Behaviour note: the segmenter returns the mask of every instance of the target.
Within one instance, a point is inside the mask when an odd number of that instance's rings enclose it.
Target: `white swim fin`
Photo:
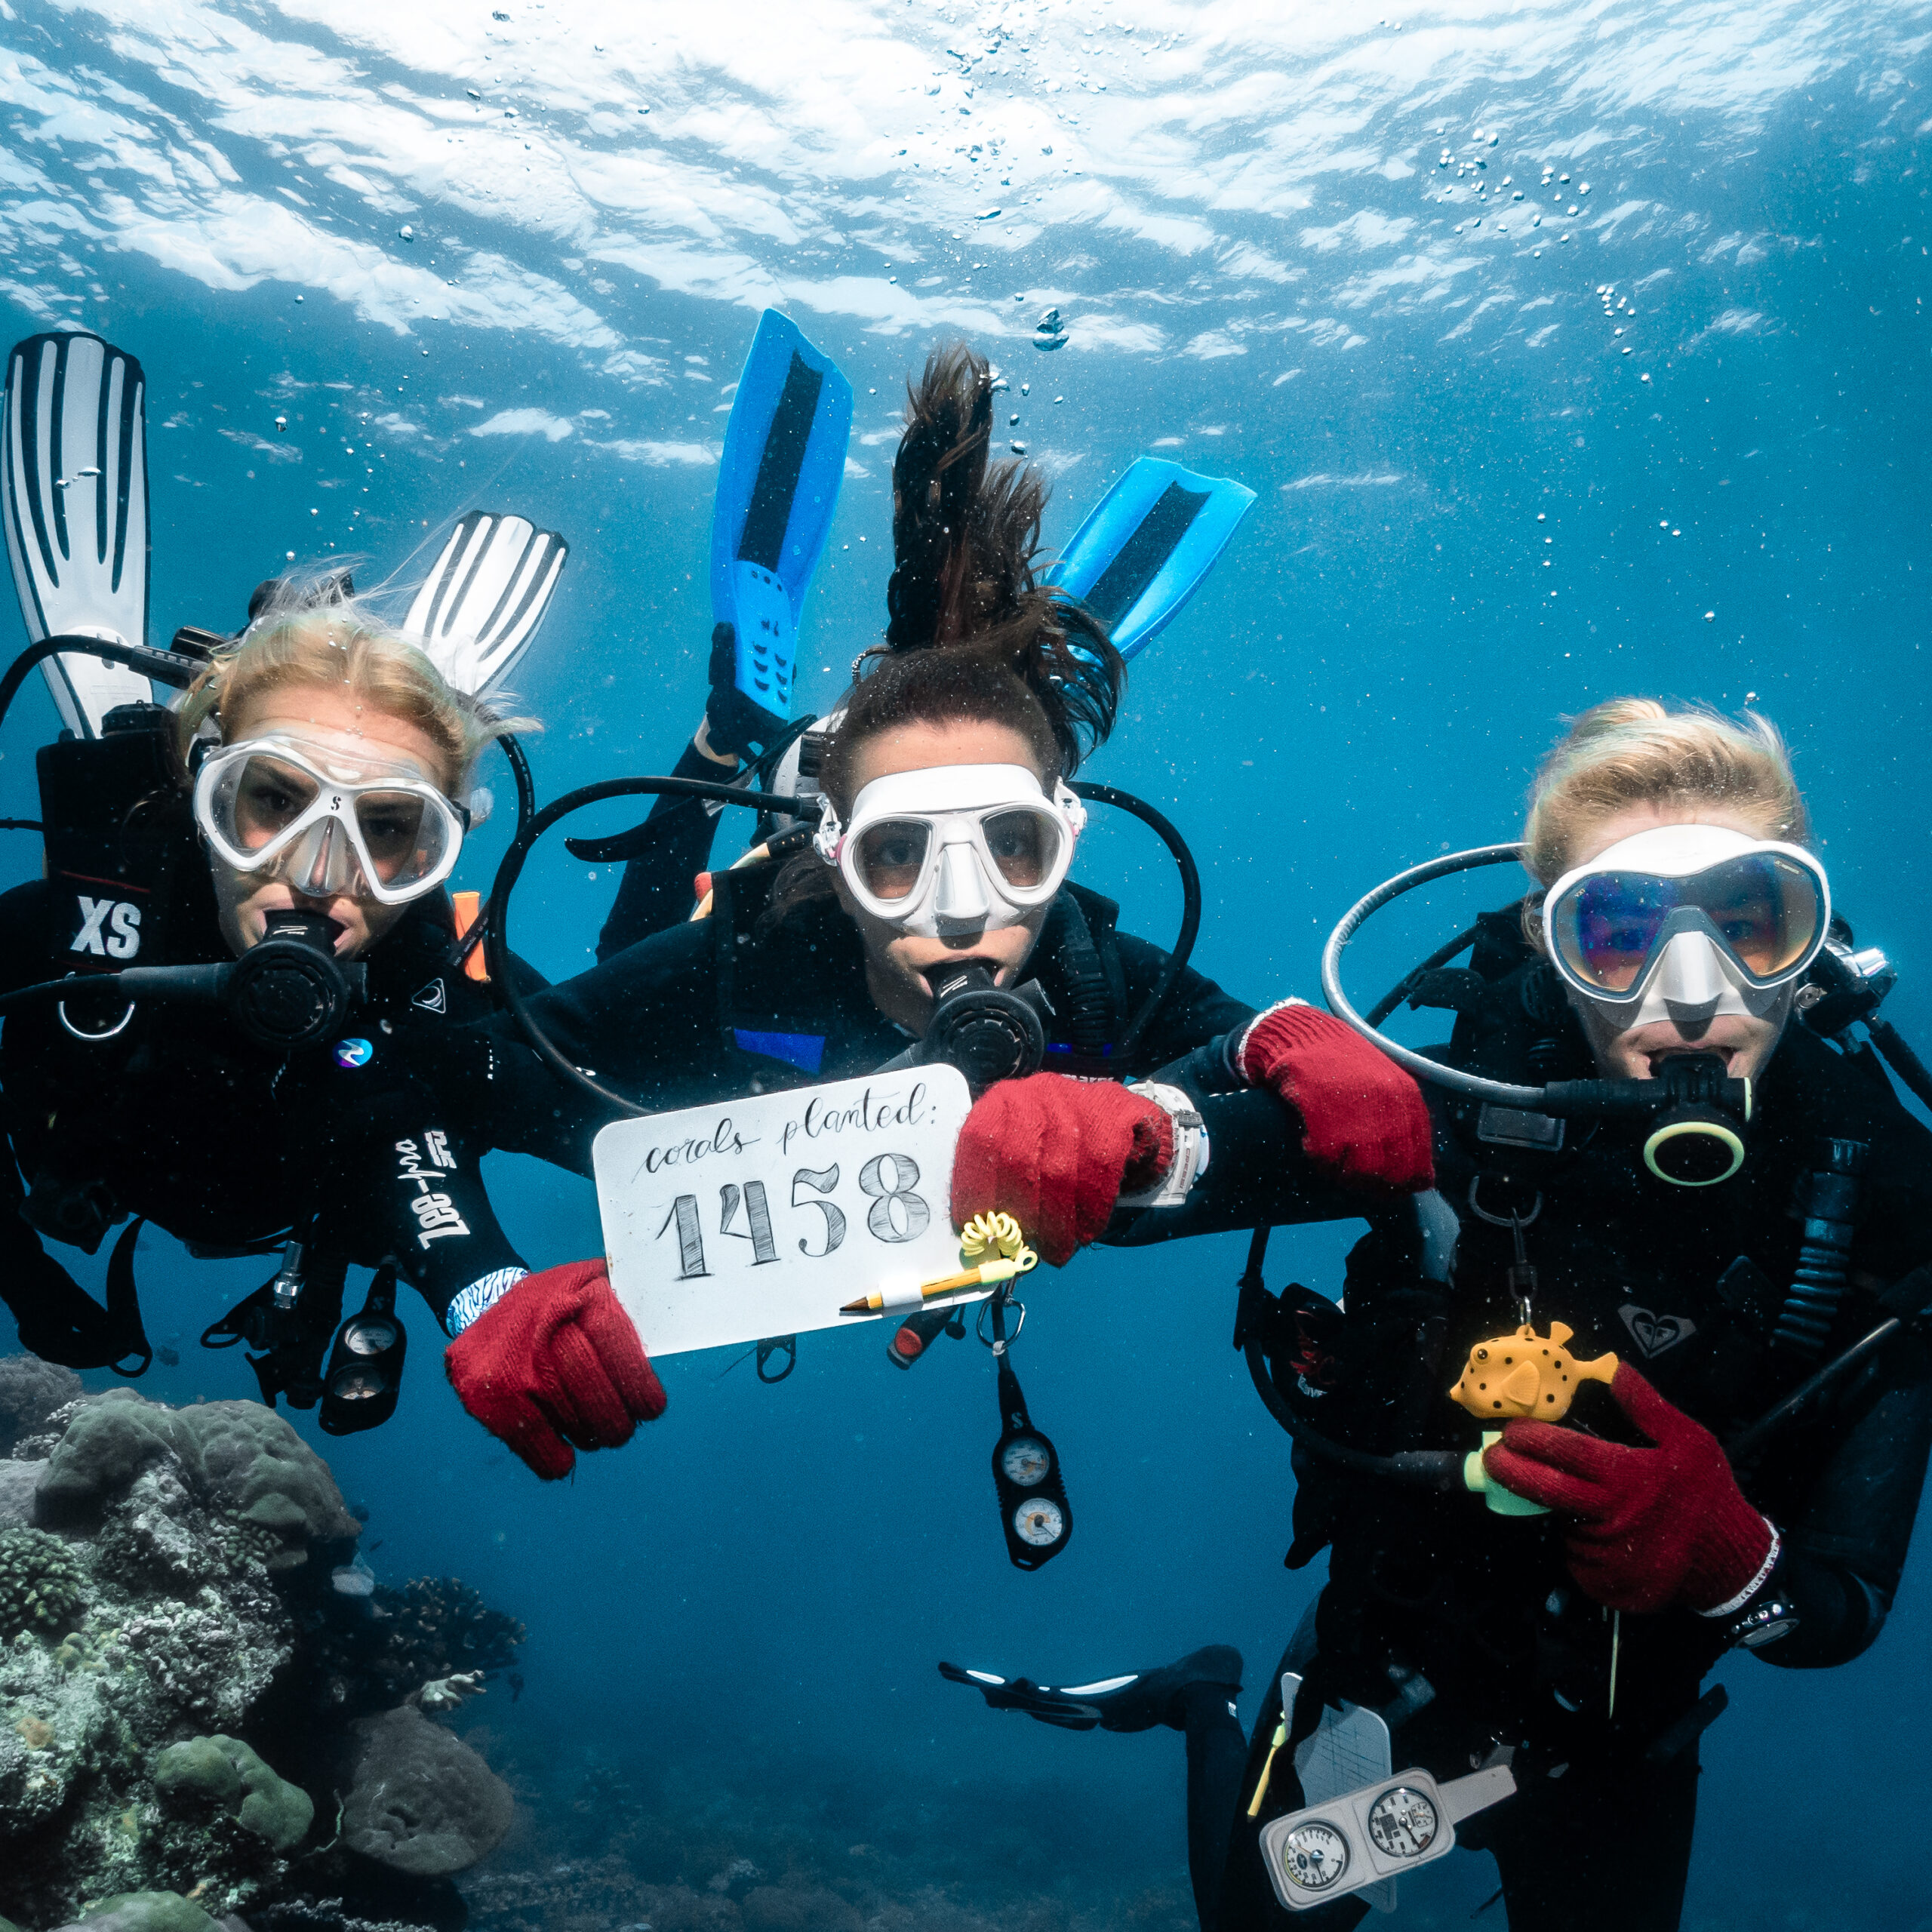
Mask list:
[[[539,528],[522,516],[476,510],[459,518],[434,567],[414,597],[401,629],[420,645],[454,688],[481,697],[504,683],[534,638],[568,555],[568,545],[558,534]]]
[[[0,512],[23,620],[32,642],[56,635],[81,635],[146,645],[149,601],[149,534],[144,420],[145,376],[138,361],[91,334],[72,331],[35,335],[16,345],[9,356],[0,433]],[[129,669],[78,654],[65,653],[45,660],[41,667],[64,724],[78,737],[97,737],[106,712],[118,705],[153,699],[149,682]]]

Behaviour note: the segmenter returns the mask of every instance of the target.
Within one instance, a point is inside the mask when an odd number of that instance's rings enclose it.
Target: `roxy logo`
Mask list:
[[[105,898],[97,900],[76,894],[82,923],[69,950],[125,961],[135,956],[140,948],[140,908],[133,903]]]

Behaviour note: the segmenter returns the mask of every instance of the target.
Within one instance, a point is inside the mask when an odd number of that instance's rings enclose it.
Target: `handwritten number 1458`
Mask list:
[[[915,1241],[931,1223],[931,1207],[914,1189],[920,1179],[918,1164],[905,1155],[890,1153],[875,1156],[864,1164],[858,1177],[858,1186],[871,1199],[866,1220],[869,1232],[883,1243],[894,1244]],[[764,1184],[754,1179],[742,1184],[728,1183],[720,1187],[720,1235],[750,1241],[755,1267],[780,1261]],[[804,1237],[798,1241],[798,1252],[809,1258],[824,1258],[842,1245],[848,1226],[844,1213],[827,1198],[839,1185],[840,1168],[835,1164],[823,1170],[799,1169],[792,1177],[791,1206],[816,1208],[823,1217],[823,1245],[814,1250]],[[659,1238],[675,1229],[680,1263],[678,1279],[693,1279],[708,1276],[697,1196],[688,1194],[677,1195],[658,1231]],[[742,1209],[745,1226],[734,1226]]]

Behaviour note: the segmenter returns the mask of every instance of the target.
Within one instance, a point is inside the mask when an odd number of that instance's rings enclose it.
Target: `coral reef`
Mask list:
[[[400,1592],[378,1586],[373,1594],[375,1607],[391,1623],[385,1653],[398,1686],[414,1689],[434,1680],[478,1672],[488,1673],[509,1667],[527,1633],[521,1623],[486,1605],[478,1592],[454,1578],[412,1580]]]
[[[314,1817],[314,1804],[305,1790],[280,1778],[249,1746],[229,1737],[217,1736],[189,1740],[165,1748],[155,1758],[152,1783],[162,1807],[189,1818],[217,1814],[232,1817],[241,1828],[265,1839],[279,1853],[290,1850],[307,1835]]]
[[[0,1488],[0,1913],[27,1927],[63,1927],[84,1918],[89,1932],[243,1932],[232,1914],[285,1909],[297,1924],[457,1925],[463,1908],[445,1878],[500,1840],[510,1824],[511,1797],[477,1753],[412,1707],[366,1716],[400,1696],[383,1687],[408,1664],[415,1689],[459,1673],[432,1667],[444,1654],[494,1663],[522,1630],[453,1580],[389,1593],[414,1612],[400,1630],[370,1597],[333,1588],[361,1533],[325,1465],[277,1413],[254,1404],[220,1401],[176,1411],[118,1389],[63,1403],[53,1414],[45,1458],[0,1463],[32,1478],[23,1505],[18,1476]],[[365,1857],[340,1838],[349,1804],[386,1857]],[[356,1767],[371,1764],[414,1795],[363,1788]],[[67,1389],[17,1373],[0,1375],[0,1389],[36,1386],[50,1399]],[[441,1684],[423,1700],[433,1710],[459,1708],[462,1689]]]
[[[59,1523],[90,1521],[152,1465],[172,1465],[213,1506],[228,1515],[272,1570],[292,1568],[307,1561],[311,1545],[353,1542],[360,1532],[328,1469],[277,1413],[255,1403],[224,1400],[177,1411],[147,1401],[130,1389],[115,1389],[84,1405],[54,1448],[37,1491],[37,1508],[42,1518]]]
[[[468,1869],[503,1841],[512,1823],[514,1804],[509,1791],[475,1751],[413,1709],[406,1706],[360,1722],[355,1727],[362,1743],[343,1820],[343,1840],[351,1849],[414,1877],[438,1877]]]
[[[72,1370],[29,1355],[17,1355],[0,1358],[0,1457],[29,1460],[38,1451],[31,1440],[43,1434],[55,1414],[82,1396],[82,1380]],[[28,1449],[28,1456],[20,1456],[22,1447]]]
[[[1061,1788],[958,1787],[950,1780],[869,1789],[864,1770],[814,1757],[789,1764],[680,1763],[671,1774],[626,1770],[606,1758],[592,1761],[574,1780],[533,1791],[528,1773],[511,1767],[531,1822],[507,1850],[460,1881],[473,1932],[1198,1932],[1184,1869],[1160,1885],[1124,1884],[1107,1857],[1083,1859],[1046,1820],[1066,1817],[1067,1793]]]
[[[218,1932],[217,1922],[186,1898],[172,1891],[143,1891],[118,1895],[103,1900],[88,1910],[80,1923],[90,1932]]]
[[[84,1596],[85,1579],[82,1569],[60,1537],[24,1526],[0,1533],[0,1638],[10,1638],[26,1629],[61,1632],[71,1627]]]

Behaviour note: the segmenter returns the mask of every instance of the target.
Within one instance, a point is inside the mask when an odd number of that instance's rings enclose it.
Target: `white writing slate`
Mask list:
[[[595,1137],[592,1158],[609,1272],[614,1291],[654,1357],[841,1325],[870,1329],[872,1321],[840,1314],[841,1304],[875,1291],[891,1296],[958,1271],[960,1253],[949,1211],[954,1146],[972,1103],[964,1076],[943,1064],[612,1123]]]

